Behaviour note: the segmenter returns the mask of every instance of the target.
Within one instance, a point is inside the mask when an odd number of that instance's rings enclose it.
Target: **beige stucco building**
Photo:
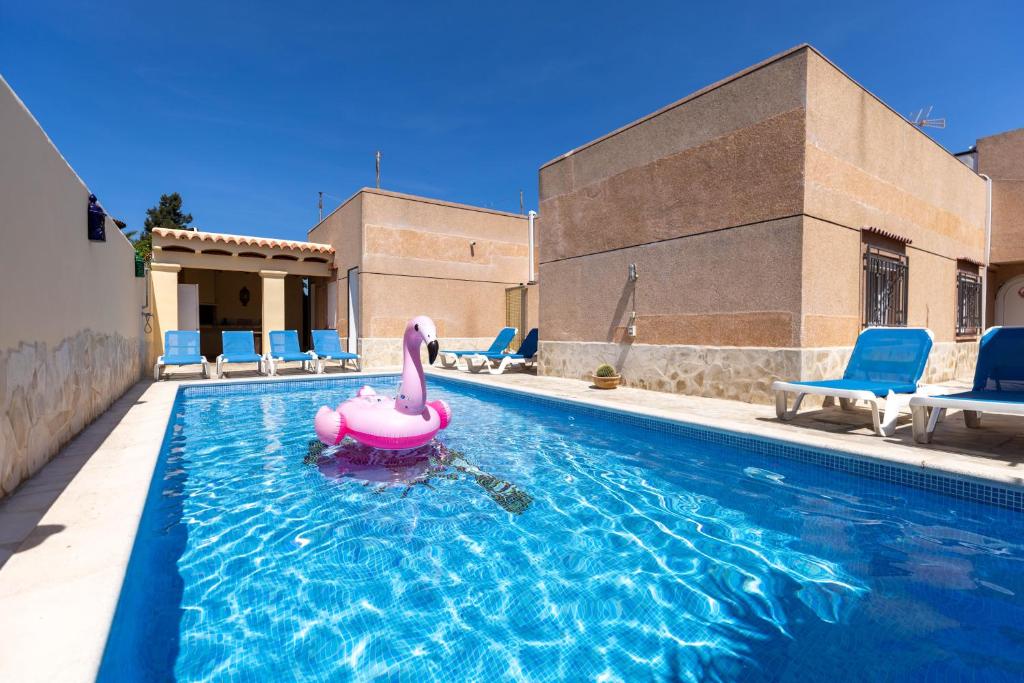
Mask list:
[[[991,182],[991,227],[988,301],[989,323],[1005,325],[1024,325],[1024,128],[978,139],[968,163]]]
[[[313,288],[313,320],[317,327],[336,328],[361,357],[364,368],[395,366],[401,363],[401,338],[406,322],[417,314],[432,316],[446,349],[486,348],[502,326],[511,325],[522,331],[535,326],[538,313],[537,288],[529,284],[535,278],[530,262],[530,222],[527,216],[364,187],[309,231],[309,240],[333,246],[335,275],[330,282],[318,282]]]
[[[324,244],[194,231],[154,228],[152,238],[153,252],[150,268],[152,311],[149,366],[161,352],[163,333],[168,330],[199,329],[202,354],[212,361],[221,353],[221,331],[252,330],[255,334],[254,344],[257,354],[269,349],[268,335],[271,330],[296,329],[308,345],[308,306],[304,297],[305,282],[330,279],[332,271],[333,247]]]
[[[808,45],[782,53],[549,162],[540,169],[540,273],[541,373],[585,378],[600,361],[615,364],[628,384],[661,390],[755,401],[769,401],[768,387],[775,378],[817,378],[840,374],[859,331],[870,322],[930,327],[937,338],[926,378],[939,381],[972,372],[979,321],[959,315],[958,291],[980,305],[979,265],[986,262],[986,181]]]
[[[154,229],[151,269],[152,325],[149,364],[161,353],[163,331],[175,329],[200,329],[202,353],[212,361],[220,352],[222,330],[255,330],[257,354],[269,347],[268,332],[277,329],[298,329],[303,344],[308,346],[310,329],[337,329],[348,349],[359,354],[363,368],[393,367],[401,364],[401,336],[408,318],[422,314],[431,315],[447,348],[486,348],[499,328],[508,324],[523,330],[535,325],[538,311],[536,286],[531,286],[529,219],[525,216],[373,189],[362,189],[310,230],[307,242],[183,230]]]

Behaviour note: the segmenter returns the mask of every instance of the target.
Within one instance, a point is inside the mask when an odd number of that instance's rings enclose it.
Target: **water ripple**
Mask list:
[[[324,390],[189,399],[181,406],[161,470],[159,505],[147,507],[101,678],[130,670],[183,681],[344,680],[799,680],[809,671],[838,679],[855,656],[878,662],[880,678],[927,678],[952,656],[926,648],[918,635],[899,644],[900,657],[881,634],[907,626],[910,614],[930,614],[931,624],[972,624],[962,616],[985,600],[992,614],[1022,615],[1020,522],[992,524],[995,513],[873,482],[834,484],[838,475],[712,446],[523,404],[506,410],[465,389],[437,388],[453,407],[455,421],[436,444],[394,459],[351,444],[327,451],[312,443],[310,417],[321,403],[337,403],[338,393]],[[145,633],[124,636],[148,608],[163,616]],[[992,660],[997,675],[1021,665],[1017,658]],[[155,608],[147,585],[168,580]],[[393,378],[373,382],[378,390],[391,390]],[[897,611],[877,608],[898,599]]]

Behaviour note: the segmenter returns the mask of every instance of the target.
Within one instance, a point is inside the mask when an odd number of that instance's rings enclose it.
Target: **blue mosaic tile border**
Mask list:
[[[772,458],[783,458],[871,479],[938,493],[960,499],[992,505],[1017,511],[1024,511],[1024,490],[985,483],[977,480],[932,472],[901,465],[884,463],[856,455],[799,445],[771,438],[738,433],[711,427],[690,425],[658,417],[641,415],[622,410],[584,404],[569,400],[537,395],[502,387],[491,386],[449,378],[432,376],[431,381],[458,386],[482,393],[515,398],[526,403],[554,408],[694,440],[742,449]],[[361,385],[368,378],[398,376],[393,373],[352,377],[337,376],[287,382],[249,382],[184,386],[179,391],[183,398],[216,395],[260,394],[325,388],[325,381],[338,385]]]
[[[292,381],[280,380],[263,380],[207,383],[203,382],[180,386],[179,394],[184,398],[214,396],[212,395],[228,396],[275,393],[330,388],[326,385],[337,386],[361,386],[369,379],[377,379],[383,377],[394,377],[397,386],[398,376],[394,371],[376,374],[367,373],[356,376],[334,375],[321,375]]]

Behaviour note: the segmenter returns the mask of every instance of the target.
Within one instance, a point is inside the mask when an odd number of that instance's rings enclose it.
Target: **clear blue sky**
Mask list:
[[[162,192],[180,191],[201,229],[302,239],[316,219],[316,191],[329,192],[328,208],[374,180],[374,150],[383,150],[383,188],[515,211],[523,188],[529,209],[536,206],[538,166],[550,159],[725,76],[801,42],[809,42],[902,114],[930,104],[950,125],[932,135],[956,152],[983,136],[1024,126],[1024,2],[925,2],[755,2],[454,2],[364,3],[342,2],[131,2],[73,3],[0,1],[0,71],[109,211],[136,228]]]

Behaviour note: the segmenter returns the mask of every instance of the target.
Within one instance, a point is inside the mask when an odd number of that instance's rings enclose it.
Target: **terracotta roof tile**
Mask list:
[[[197,231],[158,228],[154,228],[152,232],[158,236],[193,241],[213,243],[233,244],[242,246],[291,249],[306,252],[331,254],[335,251],[330,245],[318,243],[257,237]]]
[[[879,236],[908,245],[912,243],[912,239],[908,238],[886,230],[872,226],[867,226],[862,228],[862,231]]]

